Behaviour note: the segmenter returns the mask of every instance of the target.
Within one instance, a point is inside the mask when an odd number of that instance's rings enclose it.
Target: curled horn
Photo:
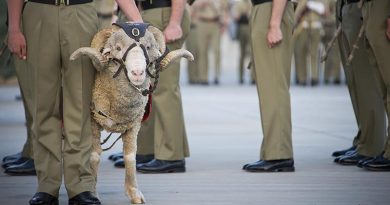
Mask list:
[[[173,51],[172,51],[167,54],[161,62],[160,64],[161,68],[161,71],[165,70],[169,64],[175,60],[180,58],[183,57],[189,60],[189,61],[193,61],[194,59],[193,55],[188,51],[184,49],[178,49]]]
[[[161,54],[165,53],[166,47],[164,34],[157,28],[152,26],[150,26],[149,25],[148,30],[151,32],[155,38],[157,43],[158,43],[160,52],[161,52]]]
[[[98,71],[100,71],[104,69],[108,62],[108,60],[103,57],[103,56],[97,49],[89,47],[82,47],[73,52],[71,56],[70,55],[70,60],[72,60],[72,61],[78,58],[83,55],[85,55],[89,57],[91,59],[94,66]]]
[[[93,64],[95,68],[99,71],[103,70],[107,65],[108,61],[107,57],[102,54],[102,52],[106,43],[108,38],[112,35],[112,33],[119,29],[117,26],[113,26],[110,28],[104,29],[98,32],[93,38],[91,43],[91,47],[84,47],[80,48],[73,52],[71,56],[70,55],[70,60],[74,60],[78,58],[83,55],[87,56],[91,59]]]

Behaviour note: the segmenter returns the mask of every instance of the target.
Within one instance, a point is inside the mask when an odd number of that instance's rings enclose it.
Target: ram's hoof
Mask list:
[[[131,199],[131,203],[134,204],[143,204],[145,203],[145,199],[142,193],[142,192],[137,189],[136,189],[132,191],[132,194],[130,194]]]

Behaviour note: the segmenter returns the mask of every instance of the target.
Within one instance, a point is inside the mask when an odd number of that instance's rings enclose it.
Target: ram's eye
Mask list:
[[[145,47],[147,48],[145,49],[150,50],[151,47],[149,45]]]
[[[117,51],[121,51],[121,47],[117,46],[116,49]]]

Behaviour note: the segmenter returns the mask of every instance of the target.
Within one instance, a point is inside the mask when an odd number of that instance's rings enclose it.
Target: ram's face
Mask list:
[[[103,55],[110,55],[110,57],[122,60],[126,68],[124,72],[127,76],[131,83],[135,85],[142,85],[145,81],[148,76],[146,69],[148,69],[148,64],[156,60],[160,54],[159,53],[158,46],[152,34],[148,32],[138,42],[126,35],[126,34],[122,29],[112,34],[112,36],[108,40],[106,45],[107,45],[103,51]],[[111,71],[115,73],[119,68],[120,63],[117,63],[117,66],[110,67]],[[119,75],[123,75],[122,73]]]

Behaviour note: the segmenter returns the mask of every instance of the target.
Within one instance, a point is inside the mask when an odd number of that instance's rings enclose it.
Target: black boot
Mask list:
[[[283,159],[281,160],[260,160],[253,163],[250,163],[243,166],[243,169],[250,172],[295,172],[294,161],[293,159]]]
[[[51,195],[47,193],[41,192],[37,192],[29,202],[30,205],[59,205],[58,198]]]
[[[10,166],[9,166],[5,169],[5,173],[11,175],[36,175],[35,167],[34,162],[34,160],[30,159],[23,163]]]
[[[165,160],[153,159],[153,160],[147,163],[137,165],[137,171],[144,173],[168,173],[181,172],[185,172],[185,160]]]
[[[70,199],[69,200],[68,205],[101,205],[101,203],[97,197],[93,195],[90,191],[86,191],[77,195]]]

